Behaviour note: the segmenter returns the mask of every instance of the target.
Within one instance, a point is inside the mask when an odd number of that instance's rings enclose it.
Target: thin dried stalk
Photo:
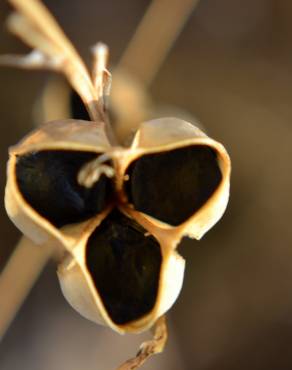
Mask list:
[[[108,46],[100,42],[92,48],[93,58],[94,56],[93,63],[93,69],[92,67],[93,74],[92,78],[94,87],[97,92],[99,99],[103,99],[105,95],[106,96],[110,94],[111,76],[110,72],[107,69],[108,62],[109,56],[109,51]]]
[[[153,0],[150,5],[145,14],[121,59],[118,68],[125,69],[135,75],[145,86],[150,85],[168,54],[176,39],[195,8],[200,0],[172,0],[171,2],[167,0]]]
[[[2,339],[26,297],[48,261],[53,254],[53,249],[48,246],[38,246],[28,239],[24,237],[22,237],[16,246],[15,250],[9,260],[0,276],[0,294],[1,298],[0,313],[0,341]]]
[[[154,328],[154,334],[153,339],[146,342],[142,343],[136,357],[133,358],[127,361],[116,370],[133,370],[138,368],[144,364],[148,358],[163,351],[166,343],[168,334],[167,331],[167,327],[166,320],[165,316],[161,316],[157,321]]]
[[[97,94],[97,100],[98,110],[102,116],[102,120],[106,125],[105,129],[111,143],[113,144],[117,144],[116,136],[111,127],[107,113],[107,108],[108,96],[110,95],[111,83],[112,79],[111,74],[108,70],[107,67],[109,56],[109,51],[107,45],[99,42],[92,48],[93,58],[92,79],[94,88]]]

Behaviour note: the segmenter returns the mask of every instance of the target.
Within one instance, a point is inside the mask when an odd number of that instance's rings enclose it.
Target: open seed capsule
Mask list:
[[[228,155],[222,145],[209,138],[196,127],[184,121],[172,118],[144,122],[137,132],[130,147],[110,146],[102,124],[73,120],[51,122],[30,134],[10,151],[6,197],[7,210],[14,223],[30,238],[41,244],[49,237],[58,241],[67,252],[58,269],[58,274],[64,295],[73,307],[84,316],[96,322],[105,323],[118,332],[141,331],[151,326],[176,300],[182,285],[184,269],[184,261],[175,250],[183,235],[199,238],[221,217],[227,204],[229,189],[230,163]],[[107,166],[113,170],[113,178],[103,173],[96,177],[100,167],[98,159],[101,155],[107,157]],[[84,184],[79,181],[82,172]]]

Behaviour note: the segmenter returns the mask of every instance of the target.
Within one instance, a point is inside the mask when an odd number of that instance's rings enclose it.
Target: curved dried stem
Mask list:
[[[28,239],[24,237],[22,237],[16,246],[15,250],[9,260],[0,276],[0,294],[1,298],[0,313],[0,341],[2,339],[22,304],[50,258],[53,256],[54,251],[52,247],[48,246],[38,246]]]
[[[107,163],[111,158],[107,154],[103,154],[82,166],[78,173],[77,180],[79,184],[87,188],[91,188],[99,179],[103,174],[109,178],[114,177],[115,173],[114,168]]]
[[[163,351],[166,343],[168,334],[167,333],[167,327],[166,320],[165,316],[161,316],[157,321],[154,328],[154,334],[153,339],[145,342],[141,345],[136,357],[133,358],[127,361],[116,370],[133,370],[138,368],[144,364],[147,359],[153,355],[160,353]]]

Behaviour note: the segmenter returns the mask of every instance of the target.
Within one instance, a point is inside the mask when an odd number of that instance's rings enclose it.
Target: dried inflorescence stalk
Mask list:
[[[2,63],[27,68],[49,67],[62,72],[85,103],[92,121],[71,120],[55,121],[44,124],[28,135],[18,144],[10,149],[5,202],[8,214],[17,227],[36,244],[57,245],[61,251],[58,269],[58,275],[63,293],[71,305],[82,315],[95,322],[107,325],[119,333],[144,331],[156,324],[156,332],[153,340],[143,345],[136,358],[126,363],[121,369],[134,369],[141,365],[149,355],[162,351],[166,338],[166,328],[163,316],[176,300],[182,286],[185,262],[175,249],[184,235],[199,239],[218,221],[226,208],[229,192],[230,162],[227,152],[221,144],[206,136],[201,130],[189,123],[175,118],[166,118],[145,122],[141,124],[129,146],[118,145],[108,122],[104,96],[109,93],[110,75],[106,68],[107,48],[101,43],[94,50],[93,74],[91,78],[79,56],[49,13],[38,0],[9,0],[18,10],[9,20],[10,29],[36,50],[28,57],[7,56],[2,58]]]

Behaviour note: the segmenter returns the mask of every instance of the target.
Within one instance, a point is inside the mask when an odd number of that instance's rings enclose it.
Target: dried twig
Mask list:
[[[140,348],[135,358],[133,358],[127,361],[116,370],[132,370],[136,369],[144,364],[147,359],[153,355],[157,354],[162,352],[165,346],[167,339],[167,328],[165,316],[161,316],[157,321],[154,328],[154,334],[153,339],[143,343]]]

